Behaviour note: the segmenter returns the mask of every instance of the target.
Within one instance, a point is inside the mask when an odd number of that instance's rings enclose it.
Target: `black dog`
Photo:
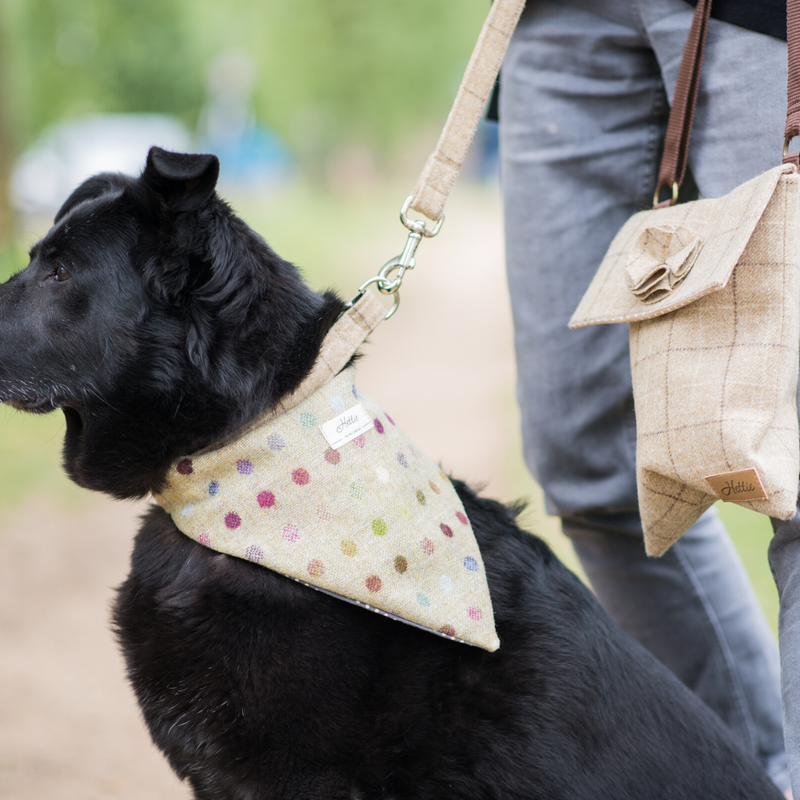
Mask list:
[[[114,616],[129,675],[154,741],[199,798],[362,800],[625,798],[775,798],[781,796],[710,711],[607,618],[589,591],[559,563],[544,543],[514,526],[515,511],[456,485],[482,549],[502,647],[494,653],[444,639],[325,595],[257,565],[211,551],[180,533],[162,508],[149,511],[136,540],[130,576],[119,590]],[[53,229],[32,249],[30,266],[0,287],[0,400],[34,413],[62,409],[67,420],[64,466],[75,483],[122,498],[139,497],[162,488],[170,464],[233,433],[298,385],[314,364],[321,340],[345,307],[333,294],[318,295],[214,194],[219,162],[212,156],[176,155],[153,148],[141,178],[104,174],[84,182],[59,210]]]

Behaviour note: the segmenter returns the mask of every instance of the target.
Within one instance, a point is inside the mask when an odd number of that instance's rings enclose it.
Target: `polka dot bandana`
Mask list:
[[[355,389],[355,367],[349,367],[284,414],[267,420],[222,447],[179,460],[170,470],[168,487],[156,498],[182,532],[207,547],[266,566],[291,578],[369,609],[456,640],[494,651],[499,647],[483,562],[471,526],[452,484],[438,466],[422,454],[377,402]],[[333,450],[319,428],[360,403],[373,422],[366,431]]]

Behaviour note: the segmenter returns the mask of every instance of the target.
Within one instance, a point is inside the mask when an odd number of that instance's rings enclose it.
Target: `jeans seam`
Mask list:
[[[652,204],[652,199],[656,184],[659,167],[659,146],[662,142],[666,127],[666,118],[668,106],[665,100],[665,92],[663,82],[653,87],[652,92],[650,120],[648,124],[647,137],[645,148],[645,156],[642,160],[642,170],[639,185],[639,193],[636,199],[639,208],[650,208]]]
[[[675,542],[672,549],[679,565],[684,571],[692,586],[696,596],[704,609],[706,619],[714,633],[714,637],[724,658],[724,664],[726,672],[739,706],[741,715],[749,737],[750,751],[757,754],[761,754],[761,744],[758,738],[757,729],[745,697],[741,682],[733,667],[733,658],[714,610],[708,601],[706,595],[702,592],[700,582],[689,561],[683,553],[679,542]]]

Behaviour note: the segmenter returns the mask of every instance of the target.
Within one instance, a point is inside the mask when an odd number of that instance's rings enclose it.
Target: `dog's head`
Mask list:
[[[317,296],[302,283],[295,268],[280,258],[215,195],[219,165],[215,156],[173,154],[153,147],[139,178],[107,173],[86,180],[63,204],[50,231],[31,249],[29,265],[0,287],[0,400],[27,411],[46,412],[60,407],[66,415],[65,468],[77,483],[120,496],[137,496],[157,489],[171,460],[208,445],[251,419],[300,382],[314,362],[322,336],[343,307],[333,295]]]

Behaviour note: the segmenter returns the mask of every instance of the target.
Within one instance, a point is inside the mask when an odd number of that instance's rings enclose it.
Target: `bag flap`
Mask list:
[[[638,321],[659,316],[689,304],[710,293],[724,288],[766,208],[782,175],[795,172],[794,166],[780,165],[741,185],[723,198],[701,200],[661,209],[642,211],[630,218],[614,239],[594,278],[569,323],[572,329],[590,325]]]

